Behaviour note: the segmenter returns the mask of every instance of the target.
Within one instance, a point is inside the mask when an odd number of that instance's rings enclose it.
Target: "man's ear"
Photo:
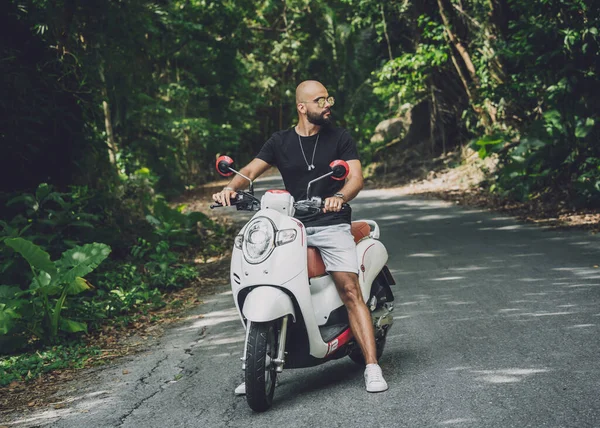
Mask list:
[[[306,110],[306,105],[305,107],[304,103],[298,103],[297,105],[297,109],[300,113],[305,114]]]

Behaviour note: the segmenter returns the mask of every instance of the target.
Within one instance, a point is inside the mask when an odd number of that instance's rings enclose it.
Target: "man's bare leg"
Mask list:
[[[342,301],[347,308],[351,330],[360,347],[365,359],[366,364],[377,364],[376,349],[373,325],[369,311],[363,299],[357,275],[353,273],[345,272],[330,272],[333,278]]]
[[[334,280],[341,299],[348,311],[350,326],[354,336],[360,347],[364,357],[366,365],[364,376],[367,390],[369,392],[381,392],[387,390],[388,386],[384,379],[380,368],[377,362],[376,349],[374,330],[370,313],[363,299],[357,275],[353,273],[345,272],[330,272]]]

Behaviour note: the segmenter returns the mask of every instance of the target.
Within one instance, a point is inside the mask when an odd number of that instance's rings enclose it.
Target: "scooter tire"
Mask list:
[[[257,412],[263,412],[269,409],[272,404],[277,374],[275,364],[271,361],[276,358],[277,350],[277,325],[276,321],[261,323],[250,322],[250,330],[248,336],[248,340],[246,354],[246,365],[245,374],[246,396],[247,402],[250,408]]]

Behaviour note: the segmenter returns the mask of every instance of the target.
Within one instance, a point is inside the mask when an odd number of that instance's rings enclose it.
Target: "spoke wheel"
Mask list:
[[[246,396],[248,404],[254,411],[261,412],[265,411],[271,407],[275,388],[276,376],[277,376],[276,367],[273,361],[276,357],[277,351],[277,330],[275,321],[263,323],[251,323],[250,328],[246,353],[246,365],[245,374]]]

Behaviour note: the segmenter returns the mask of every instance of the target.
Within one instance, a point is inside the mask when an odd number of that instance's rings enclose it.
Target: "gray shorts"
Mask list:
[[[349,224],[340,224],[336,225],[319,227],[306,227],[307,241],[308,246],[316,247],[320,251],[325,267],[328,272],[352,272],[358,274],[358,261],[355,242]]]

